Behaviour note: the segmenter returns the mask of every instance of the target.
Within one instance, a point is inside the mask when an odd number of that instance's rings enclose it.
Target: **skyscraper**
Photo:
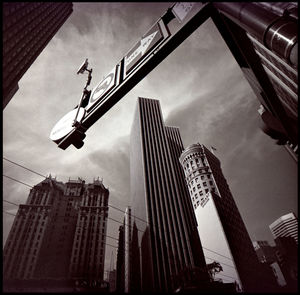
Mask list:
[[[66,2],[62,3],[58,2],[7,2],[3,4],[3,109],[6,106],[18,89],[18,83],[24,74],[46,46],[73,11],[73,6],[72,2]]]
[[[271,137],[277,140],[277,144],[284,145],[297,162],[298,156],[298,53],[298,2],[214,2],[216,10],[212,15],[213,20],[232,53],[261,104],[259,110],[262,120],[262,130]]]
[[[187,184],[197,220],[199,233],[206,257],[211,257],[222,265],[223,271],[217,276],[223,280],[232,279],[241,283],[243,290],[247,292],[261,291],[257,283],[259,279],[257,273],[259,264],[248,233],[234,200],[222,171],[219,159],[203,145],[198,143],[191,145],[184,150],[180,157],[180,162],[184,171]]]
[[[26,204],[20,206],[4,248],[3,268],[4,280],[25,279],[31,280],[38,279],[94,279],[99,280],[103,279],[107,218],[109,193],[100,180],[96,180],[91,184],[86,185],[84,180],[69,180],[65,185],[50,176],[31,189]]]
[[[131,202],[132,214],[135,218],[139,237],[138,241],[141,248],[141,284],[142,291],[174,291],[180,283],[180,278],[193,273],[189,271],[198,267],[202,275],[197,281],[207,282],[208,278],[205,262],[197,230],[196,222],[189,199],[188,192],[184,184],[184,177],[179,165],[178,160],[183,145],[177,128],[169,128],[164,125],[159,100],[147,99],[139,97],[131,133],[130,169],[131,179]]]
[[[275,239],[279,237],[293,237],[296,243],[298,244],[298,220],[294,213],[289,213],[280,217],[271,224],[269,226],[271,232],[274,238]]]

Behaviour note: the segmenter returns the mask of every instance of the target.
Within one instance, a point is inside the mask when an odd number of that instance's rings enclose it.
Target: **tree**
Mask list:
[[[220,263],[215,261],[209,264],[207,264],[207,269],[209,274],[212,281],[214,280],[215,274],[220,272],[224,270],[223,269]]]

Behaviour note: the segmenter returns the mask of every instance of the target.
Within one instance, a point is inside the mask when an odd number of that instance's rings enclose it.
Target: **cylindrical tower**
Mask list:
[[[223,270],[212,277],[225,282],[237,282],[240,287],[246,292],[255,292],[264,290],[266,286],[257,285],[258,278],[257,274],[259,267],[259,263],[253,248],[251,240],[222,171],[220,161],[214,154],[212,150],[207,149],[204,145],[197,143],[189,146],[183,151],[179,159],[184,171],[186,181],[196,217],[198,226],[198,232],[200,237],[203,250],[208,268],[214,261],[220,264]]]

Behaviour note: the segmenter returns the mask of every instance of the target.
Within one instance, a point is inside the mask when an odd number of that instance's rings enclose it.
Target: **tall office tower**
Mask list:
[[[106,232],[107,228],[108,204],[109,191],[106,189],[101,181],[97,178],[92,184],[88,184],[82,197],[78,213],[77,221],[70,265],[70,277],[74,278],[95,280],[99,279],[103,280],[104,270]],[[70,190],[68,196],[73,196],[74,194],[72,190]]]
[[[298,156],[298,45],[298,6],[297,2],[217,2],[213,4],[216,10],[211,17],[238,63],[261,104],[259,110],[262,120],[262,130],[277,141],[279,145],[284,145],[297,162]]]
[[[275,240],[278,237],[289,237],[287,236],[293,237],[297,244],[298,244],[298,218],[296,217],[294,213],[289,213],[280,217],[271,224],[269,226],[271,232]]]
[[[242,287],[245,292],[252,292],[257,291],[259,278],[257,277],[258,261],[249,236],[222,171],[219,159],[203,145],[199,144],[193,144],[186,148],[181,155],[179,160],[184,171],[187,184],[197,220],[199,234],[206,258],[208,263],[210,258],[221,264],[225,273],[219,273],[221,279],[226,281],[226,276],[230,276],[235,280],[241,283]]]
[[[69,2],[62,3],[58,2],[7,2],[3,4],[3,94],[3,107],[4,109],[18,89],[18,83],[24,74],[60,28],[73,11],[73,4]]]
[[[175,150],[176,145],[182,145],[179,133],[168,131],[164,124],[160,105],[158,100],[143,98],[139,97],[131,132],[130,170],[131,178],[131,202],[132,214],[135,218],[139,236],[138,239],[141,250],[141,286],[142,292],[148,291],[167,292],[174,291],[184,276],[192,275],[191,269],[200,268],[202,277],[198,277],[198,282],[203,280],[203,284],[209,280],[201,245],[197,230],[196,220],[193,214],[187,190],[180,184],[180,178],[183,174],[177,174],[178,170],[176,160],[178,150]]]
[[[26,204],[20,206],[4,248],[4,263],[3,268],[4,280],[57,279],[73,279],[82,278],[87,279],[92,278],[103,279],[104,256],[108,195],[108,191],[98,179],[94,183],[86,185],[84,180],[70,180],[65,184],[49,176],[43,181],[32,188],[29,194]]]

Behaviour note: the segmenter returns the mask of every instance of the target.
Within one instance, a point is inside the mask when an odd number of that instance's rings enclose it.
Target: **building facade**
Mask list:
[[[141,275],[141,290],[149,292],[171,292],[177,288],[184,273],[189,275],[191,270],[198,267],[200,271],[198,282],[209,280],[204,257],[197,231],[196,221],[189,198],[188,192],[184,184],[184,176],[177,161],[183,148],[178,128],[164,126],[162,114],[158,100],[143,98],[139,97],[131,131],[130,154],[131,196],[131,207],[138,232],[138,241],[141,251]]]
[[[211,14],[214,22],[236,60],[257,97],[261,105],[259,109],[262,130],[272,138],[277,140],[277,144],[283,145],[297,162],[298,156],[298,44],[298,6],[297,2],[216,2],[212,5],[217,9]]]
[[[70,2],[59,3],[61,2],[7,2],[3,4],[3,82],[3,107],[4,109],[18,89],[18,83],[24,74],[64,23],[73,11],[73,4]]]
[[[270,230],[274,238],[274,240],[279,237],[290,237],[294,238],[295,241],[298,245],[298,219],[295,215],[294,213],[289,213],[280,217],[275,221],[273,223],[269,225]]]
[[[3,276],[4,280],[60,279],[65,280],[75,279],[96,280],[103,280],[106,229],[107,225],[108,203],[109,192],[98,179],[91,184],[86,185],[84,180],[70,180],[64,184],[49,176],[43,181],[32,188],[29,194],[26,204],[20,206],[5,245],[3,260]]]
[[[276,255],[276,247],[272,246],[267,242],[269,241],[253,241],[253,246],[255,251],[258,258],[261,263],[265,263],[270,264],[276,261],[277,260]]]
[[[219,159],[203,145],[198,143],[191,145],[184,150],[180,157],[180,162],[185,174],[186,183],[188,187],[195,214],[197,219],[199,235],[202,243],[207,263],[211,263],[210,258],[220,263],[223,269],[216,277],[225,280],[237,281],[245,292],[254,292],[259,290],[257,271],[259,264],[246,228],[234,200],[222,171]]]
[[[277,251],[276,252],[277,260],[286,282],[286,291],[291,292],[297,292],[298,288],[298,246],[295,241],[293,237],[289,236],[279,237],[275,238],[276,247]]]
[[[132,256],[131,244],[132,234],[132,226],[131,213],[131,209],[132,208],[128,207],[125,209],[124,222],[124,249],[125,247],[124,256],[124,292],[129,294],[130,290],[131,273],[130,264]]]
[[[117,255],[116,275],[116,291],[119,293],[124,293],[125,287],[125,240],[124,225],[120,225],[119,228],[118,246]]]
[[[258,240],[260,241],[253,241],[253,246],[259,261],[260,261],[261,265],[265,268],[265,272],[269,272],[270,274],[270,279],[276,280],[276,284],[278,285],[277,290],[280,291],[285,291],[281,289],[280,290],[279,286],[282,287],[286,285],[287,284],[279,264],[279,259],[278,261],[277,253],[278,251],[276,246],[272,246],[266,241]]]

